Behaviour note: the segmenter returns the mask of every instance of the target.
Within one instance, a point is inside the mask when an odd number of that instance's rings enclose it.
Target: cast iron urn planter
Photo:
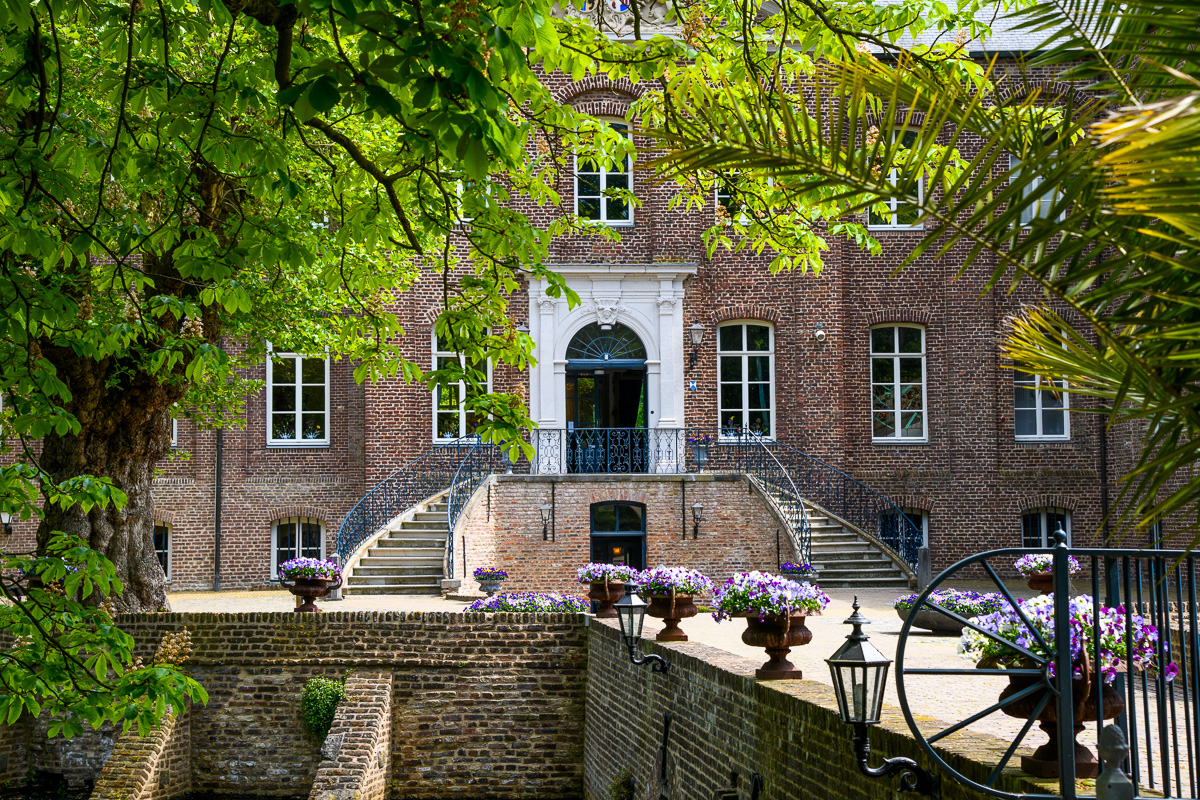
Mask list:
[[[599,618],[616,618],[618,614],[612,605],[624,595],[625,581],[594,581],[590,583],[589,599],[596,601],[599,606],[595,616]]]
[[[1073,718],[1075,736],[1083,731],[1085,721],[1097,719],[1097,695],[1101,701],[1102,719],[1114,719],[1124,711],[1126,704],[1110,684],[1103,683],[1085,655],[1082,674],[1072,679],[1072,696],[1075,706]],[[1041,729],[1047,734],[1049,741],[1035,750],[1033,756],[1021,756],[1021,770],[1041,778],[1057,778],[1059,774],[1059,739],[1055,702],[1047,703],[1038,717]],[[1090,749],[1076,741],[1074,745],[1075,761],[1076,778],[1095,778],[1099,773],[1098,761]],[[1035,693],[1002,708],[1003,713],[1009,716],[1026,719],[1035,711],[1040,697]],[[1009,677],[1009,684],[1000,695],[1001,701],[1043,680],[1040,676],[1013,675]]]
[[[806,618],[815,612],[796,610],[789,615],[779,614],[769,614],[761,616],[751,611],[747,616],[747,628],[742,635],[742,641],[748,645],[764,648],[770,657],[764,665],[756,670],[755,677],[761,680],[792,679],[802,679],[802,672],[786,658],[792,648],[808,644],[812,639],[812,633],[805,625]]]
[[[896,608],[897,614],[901,620],[906,620],[912,615],[912,627],[927,630],[940,634],[962,634],[964,625],[934,610],[928,609],[923,609],[914,613],[912,609],[903,610]]]
[[[694,617],[698,612],[692,595],[677,594],[673,593],[666,595],[651,595],[647,612],[650,616],[664,620],[665,626],[656,636],[656,641],[666,641],[685,642],[689,640],[687,634],[680,629],[679,622],[683,619]]]
[[[1053,593],[1054,583],[1054,574],[1052,570],[1044,573],[1033,573],[1028,576],[1027,584],[1030,589],[1038,592],[1043,595],[1047,595]]]
[[[488,597],[494,596],[500,589],[503,581],[502,579],[494,580],[486,580],[480,579],[478,582],[481,591],[485,592]]]
[[[304,602],[295,608],[294,612],[307,613],[314,613],[322,611],[314,602],[316,598],[327,596],[332,590],[341,586],[342,580],[340,574],[336,579],[312,578],[296,578],[290,584],[286,578],[281,578],[281,583],[294,595],[303,598]]]

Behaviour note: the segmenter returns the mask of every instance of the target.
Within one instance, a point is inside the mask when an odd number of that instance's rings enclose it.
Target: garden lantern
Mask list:
[[[830,668],[840,715],[843,722],[854,726],[853,744],[860,771],[871,777],[902,776],[901,791],[915,791],[923,795],[931,795],[936,787],[936,777],[922,768],[913,760],[900,757],[885,760],[881,766],[873,768],[867,765],[870,753],[868,725],[879,724],[887,674],[891,661],[869,642],[869,638],[861,629],[871,621],[860,614],[858,601],[855,596],[852,615],[843,622],[852,626],[852,631],[846,638],[846,642],[826,661]]]
[[[694,525],[693,526],[693,539],[698,539],[698,527],[703,518],[703,504],[699,503],[695,503],[691,507]]]
[[[694,369],[698,356],[698,349],[702,342],[707,328],[696,320],[688,329],[689,336],[692,347],[689,359],[689,370]]]
[[[638,665],[650,662],[652,671],[667,673],[669,664],[660,656],[653,654],[639,656],[638,652],[647,605],[636,593],[638,585],[632,582],[626,582],[624,596],[615,602],[613,606],[617,613],[624,641],[629,650],[631,662]]]
[[[545,504],[539,507],[540,516],[543,523],[543,541],[548,541],[548,529],[551,518],[552,508],[549,504]]]

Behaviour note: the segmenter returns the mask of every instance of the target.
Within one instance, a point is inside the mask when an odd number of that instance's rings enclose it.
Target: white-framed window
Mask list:
[[[1036,196],[1033,202],[1023,208],[1020,217],[1021,227],[1029,228],[1035,218],[1049,219],[1053,209],[1061,196],[1061,192],[1055,188],[1047,190],[1043,188],[1044,181],[1040,176],[1032,177],[1029,183],[1022,188],[1021,193],[1023,199],[1032,196]],[[1015,181],[1020,178],[1021,159],[1014,154],[1009,154],[1010,178]],[[1056,216],[1060,220],[1065,217],[1065,211]]]
[[[608,170],[603,170],[599,163],[575,155],[575,210],[577,215],[585,219],[599,221],[614,226],[628,226],[633,224],[633,210],[627,198],[609,195],[614,190],[632,190],[633,159],[626,155],[619,164],[615,164]],[[612,121],[607,124],[627,139],[629,136],[629,125],[623,122]]]
[[[1060,528],[1066,533],[1068,545],[1071,540],[1071,515],[1069,511],[1061,508],[1043,508],[1025,511],[1022,516],[1022,546],[1033,548],[1043,548],[1056,546],[1055,534]]]
[[[268,420],[267,443],[272,446],[327,446],[329,442],[329,358],[306,357],[291,353],[270,352],[267,361],[267,412]]]
[[[1014,416],[1015,436],[1018,441],[1064,441],[1070,439],[1069,402],[1065,380],[1048,380],[1038,375],[1014,369]]]
[[[909,443],[927,440],[925,331],[923,327],[912,325],[883,325],[871,328],[871,412],[872,438],[875,443]]]
[[[718,346],[718,412],[722,435],[730,436],[749,431],[767,437],[774,437],[774,366],[773,329],[769,324],[759,321],[735,321],[720,325],[717,330]]]
[[[478,181],[474,179],[465,179],[457,181],[457,190],[459,223],[465,225],[469,224],[474,221],[478,213],[486,209],[487,198],[493,196],[493,183],[489,180]]]
[[[881,229],[916,230],[923,227],[920,221],[920,209],[911,203],[907,203],[896,197],[890,197],[883,200],[886,210],[881,212],[872,207],[868,212],[868,227]],[[899,135],[903,148],[910,148],[916,143],[917,131],[909,129],[892,131],[893,142]],[[889,171],[889,182],[894,183],[898,182],[900,175],[900,166],[892,166]],[[917,182],[918,202],[923,202],[923,178]],[[902,159],[898,156],[893,159],[893,163]]]
[[[272,551],[271,574],[273,578],[277,578],[279,565],[291,559],[299,557],[318,559],[324,559],[324,534],[322,521],[309,518],[294,517],[277,520],[272,523]]]
[[[438,385],[433,392],[433,436],[436,441],[447,441],[457,439],[474,432],[478,424],[475,414],[466,406],[466,401],[470,396],[470,387],[461,382],[445,385]],[[433,369],[441,369],[454,361],[462,362],[462,357],[450,348],[449,344],[435,334],[433,340]],[[484,394],[491,392],[492,372],[490,362],[485,365],[486,379]]]
[[[921,534],[920,546],[928,547],[928,532],[929,518],[927,512],[919,509],[905,507],[899,510]],[[898,539],[901,526],[901,521],[895,511],[885,511],[880,514],[881,530],[884,540],[890,544],[889,535]]]
[[[155,553],[166,578],[169,582],[172,576],[171,569],[172,563],[171,533],[170,526],[160,521],[155,521],[153,529],[153,541]]]
[[[178,445],[178,422],[177,418],[171,417],[171,448],[176,448]]]

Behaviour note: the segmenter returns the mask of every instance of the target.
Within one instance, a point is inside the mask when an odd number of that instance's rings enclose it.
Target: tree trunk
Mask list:
[[[154,517],[151,490],[154,469],[170,448],[171,427],[169,408],[178,389],[162,385],[152,377],[136,372],[122,374],[110,362],[81,359],[58,348],[44,350],[72,391],[72,401],[65,406],[82,424],[81,435],[45,436],[40,463],[56,482],[84,474],[110,478],[115,486],[127,494],[129,500],[123,508],[94,506],[87,514],[78,506],[66,510],[47,502],[37,533],[38,553],[43,553],[53,531],[77,535],[113,562],[125,593],[112,599],[119,611],[143,611],[170,610],[165,591],[166,579],[153,547]],[[85,602],[98,603],[102,599],[95,595]]]

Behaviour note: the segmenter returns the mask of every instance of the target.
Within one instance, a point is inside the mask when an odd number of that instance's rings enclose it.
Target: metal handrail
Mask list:
[[[463,449],[469,443],[473,448],[478,442],[478,437],[470,436],[440,445],[397,469],[377,484],[358,501],[347,514],[340,525],[336,540],[336,551],[345,564],[357,549],[397,515],[450,487],[464,456]]]
[[[764,474],[753,475],[769,489],[774,496],[777,504],[786,516],[789,524],[789,532],[797,557],[805,564],[811,564],[811,527],[808,519],[804,501],[797,488],[795,482],[782,463],[759,437],[759,444],[775,464],[779,473],[786,478],[792,495],[786,496],[787,487],[782,487],[777,479],[770,484]]]
[[[495,472],[500,471],[502,446],[484,444],[477,439],[458,467],[451,482],[447,499],[447,527],[446,576],[449,580],[454,578],[454,533],[457,522],[468,501],[486,478]]]

